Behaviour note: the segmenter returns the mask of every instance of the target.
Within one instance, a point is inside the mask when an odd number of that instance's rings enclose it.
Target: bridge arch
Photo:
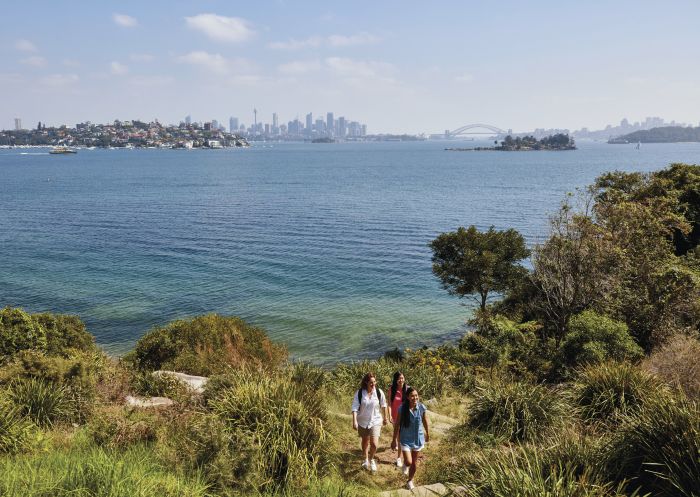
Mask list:
[[[473,123],[475,124],[470,124],[457,128],[454,130],[446,132],[446,135],[450,136],[454,136],[472,134],[506,134],[510,133],[507,131],[492,125],[481,123]],[[487,130],[485,131],[477,131],[479,130]]]

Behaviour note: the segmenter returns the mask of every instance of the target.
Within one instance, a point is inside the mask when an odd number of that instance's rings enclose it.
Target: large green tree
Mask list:
[[[444,288],[458,297],[475,296],[482,310],[485,310],[489,294],[495,292],[504,292],[516,284],[527,272],[519,263],[530,255],[521,234],[513,229],[502,231],[495,230],[493,226],[487,232],[481,232],[473,225],[468,228],[461,227],[455,232],[442,233],[430,243],[433,253],[432,261],[434,274],[439,278]]]

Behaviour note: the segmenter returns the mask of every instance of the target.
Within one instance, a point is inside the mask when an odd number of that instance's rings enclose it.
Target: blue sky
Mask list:
[[[90,120],[96,122],[135,118],[177,123],[189,114],[197,121],[216,119],[227,123],[230,115],[250,124],[254,105],[265,123],[277,112],[282,123],[313,111],[315,118],[330,111],[367,124],[370,132],[438,132],[478,121],[522,131],[539,127],[598,128],[626,117],[633,122],[652,115],[697,124],[700,120],[700,1],[478,2],[357,1],[351,2],[284,1],[258,2],[220,1],[24,1],[3,4],[0,29],[0,128],[12,128],[14,116],[22,118],[26,128],[42,121],[52,125]]]

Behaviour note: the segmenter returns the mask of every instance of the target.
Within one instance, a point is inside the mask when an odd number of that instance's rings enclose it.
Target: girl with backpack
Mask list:
[[[352,409],[352,417],[353,429],[358,431],[358,435],[361,439],[361,445],[364,457],[362,468],[373,472],[377,471],[376,462],[374,458],[377,448],[382,425],[387,425],[387,419],[385,413],[387,407],[385,397],[377,386],[376,378],[373,373],[369,372],[364,375],[359,389],[353,398]]]
[[[387,391],[386,396],[388,400],[389,410],[389,421],[393,426],[399,421],[398,411],[403,402],[407,388],[404,375],[401,371],[396,371],[393,376],[391,387]],[[401,455],[401,450],[397,447],[397,453],[396,466],[400,468],[403,466]]]
[[[406,487],[411,491],[414,487],[413,479],[416,471],[418,455],[425,445],[429,440],[429,426],[428,419],[426,415],[427,408],[420,402],[417,390],[409,386],[403,403],[399,410],[399,422],[394,425],[394,434],[391,447],[394,449],[398,446],[402,450],[404,461],[404,467],[409,466],[408,479]]]

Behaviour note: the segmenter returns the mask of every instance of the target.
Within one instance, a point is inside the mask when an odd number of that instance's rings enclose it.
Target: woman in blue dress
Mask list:
[[[414,487],[413,479],[416,471],[418,454],[429,440],[429,422],[426,414],[427,408],[419,400],[418,390],[410,386],[406,391],[403,404],[399,409],[399,422],[394,425],[394,432],[392,444],[392,450],[400,446],[404,460],[404,472],[408,466],[408,479],[406,487],[411,491]]]

